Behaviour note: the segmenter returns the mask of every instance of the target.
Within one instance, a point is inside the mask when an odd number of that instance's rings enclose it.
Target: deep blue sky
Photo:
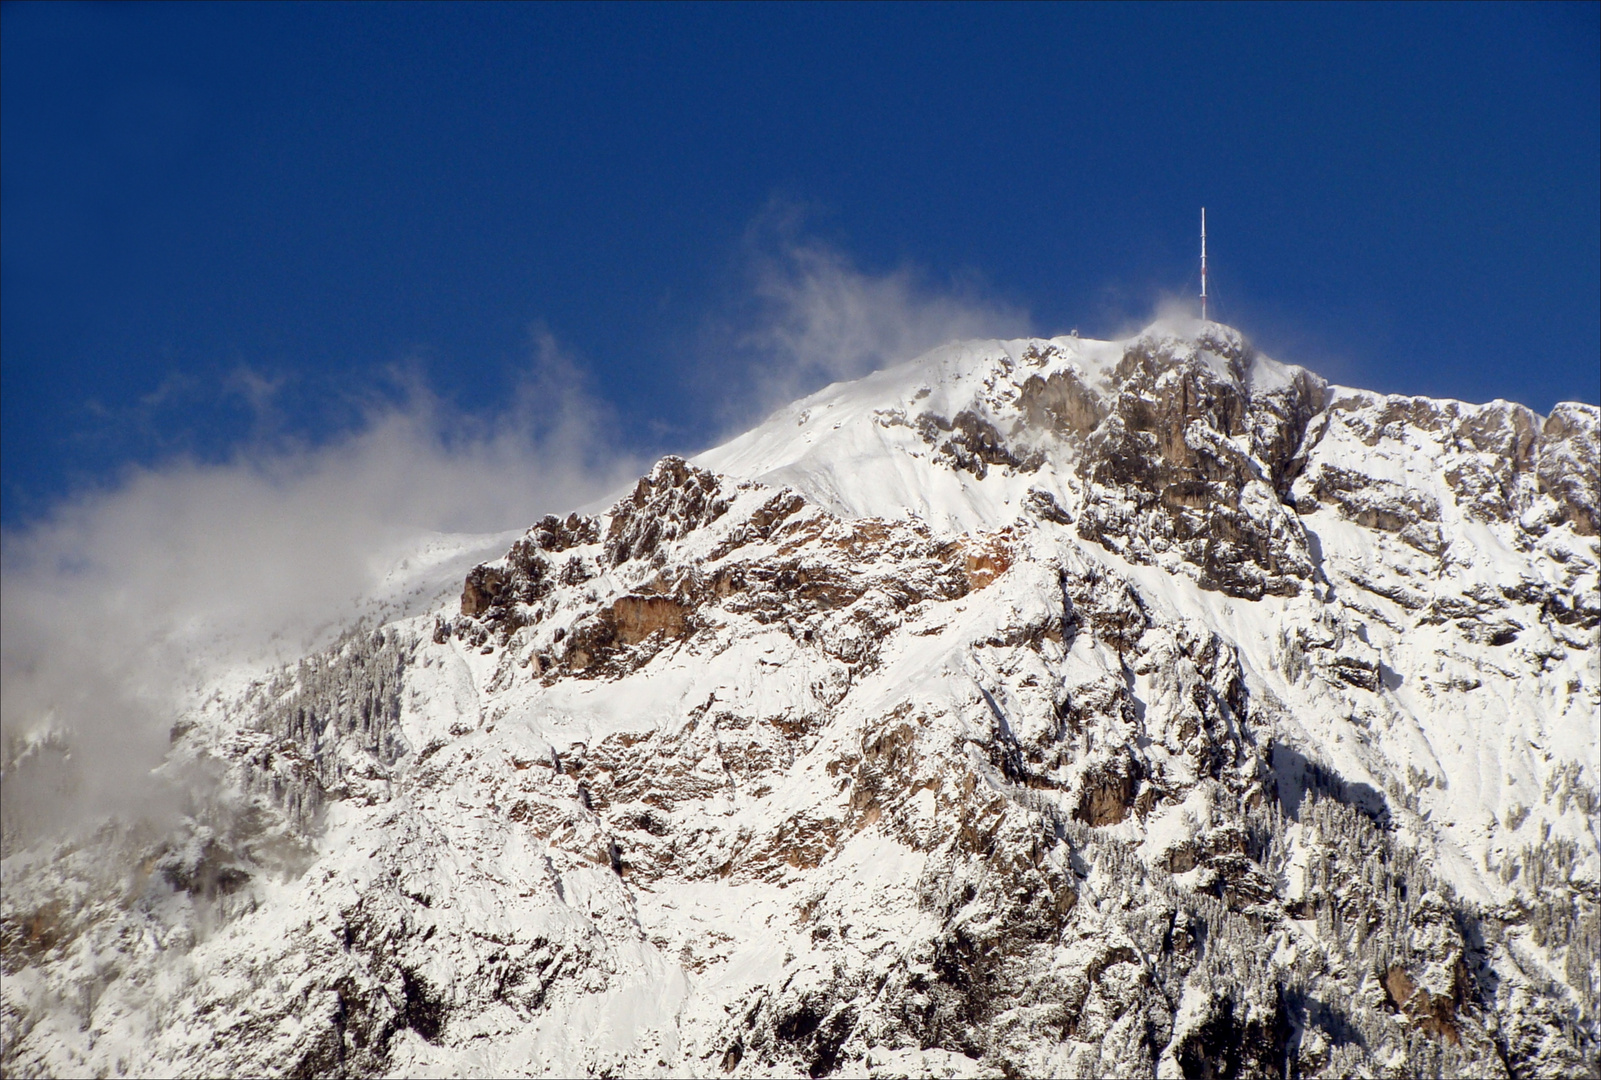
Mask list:
[[[71,490],[180,453],[218,460],[261,431],[241,371],[277,386],[274,431],[316,441],[338,433],[389,366],[400,362],[468,413],[495,409],[528,359],[529,326],[546,326],[620,415],[619,440],[641,450],[701,447],[726,419],[709,332],[742,304],[751,229],[776,204],[810,208],[803,227],[873,274],[914,265],[935,292],[951,283],[1031,313],[1034,331],[1113,332],[1192,282],[1197,207],[1208,205],[1220,314],[1282,357],[1379,390],[1530,403],[1598,399],[1601,215],[1598,4],[1097,7],[1093,6],[5,6],[0,37],[0,439],[0,519],[13,526],[44,513]]]

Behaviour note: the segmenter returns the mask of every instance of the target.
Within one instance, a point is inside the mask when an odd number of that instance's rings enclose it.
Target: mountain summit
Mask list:
[[[1238,332],[1214,323],[1169,320],[1117,343],[1066,338],[960,343],[793,403],[751,431],[692,460],[666,457],[604,514],[549,516],[422,611],[349,631],[334,647],[181,718],[165,770],[224,777],[174,834],[110,825],[90,843],[9,851],[4,863],[4,1063],[7,1074],[938,1076],[1571,1076],[1595,1072],[1601,1029],[1598,446],[1601,409],[1565,403],[1545,417],[1506,401],[1482,405],[1350,390],[1258,354]]]

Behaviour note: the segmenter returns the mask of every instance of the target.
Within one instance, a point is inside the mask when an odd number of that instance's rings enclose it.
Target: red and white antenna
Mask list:
[[[1200,297],[1201,303],[1202,321],[1207,321],[1207,273],[1205,210],[1204,206],[1201,210],[1201,267],[1200,274],[1201,286]]]

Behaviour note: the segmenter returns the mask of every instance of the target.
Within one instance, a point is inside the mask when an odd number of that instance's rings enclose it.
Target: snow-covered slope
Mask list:
[[[1596,408],[1564,404],[1546,418],[1504,401],[1482,406],[1352,391],[1260,356],[1232,329],[1174,321],[1122,343],[1061,339],[963,343],[810,397],[693,462],[667,458],[604,515],[546,519],[425,612],[355,627],[330,651],[198,707],[176,729],[167,775],[222,777],[175,834],[111,825],[93,841],[9,851],[4,862],[4,1058],[7,1074],[966,1075],[1575,1075],[1596,1070],[1601,896]]]

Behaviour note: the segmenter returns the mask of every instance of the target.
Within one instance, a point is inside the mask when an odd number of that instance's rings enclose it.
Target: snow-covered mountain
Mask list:
[[[215,776],[175,834],[111,823],[92,840],[8,850],[3,865],[3,1062],[6,1075],[1567,1076],[1595,1074],[1601,1040],[1599,410],[1567,403],[1546,418],[1506,401],[1480,405],[1352,391],[1257,354],[1237,332],[1213,323],[1163,322],[1122,343],[1069,339],[968,342],[815,394],[693,462],[667,457],[606,513],[547,518],[432,604],[386,623],[355,626],[329,651],[210,699],[175,726],[167,777]]]

